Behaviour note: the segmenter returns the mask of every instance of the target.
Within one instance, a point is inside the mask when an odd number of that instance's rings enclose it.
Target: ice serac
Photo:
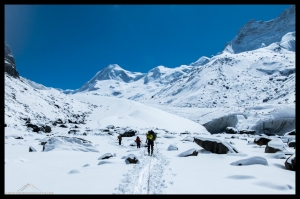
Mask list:
[[[19,78],[19,74],[17,70],[16,69],[15,59],[14,58],[9,47],[8,47],[6,43],[5,44],[5,49],[4,66],[5,69],[3,70],[9,74],[9,75],[14,77]]]
[[[241,28],[238,32],[237,36],[231,41],[226,44],[223,51],[225,51],[236,54],[241,52],[250,51],[263,47],[267,46],[273,43],[280,42],[283,36],[290,32],[295,32],[295,5],[291,5],[291,7],[283,12],[278,18],[268,21],[259,21],[251,20]]]

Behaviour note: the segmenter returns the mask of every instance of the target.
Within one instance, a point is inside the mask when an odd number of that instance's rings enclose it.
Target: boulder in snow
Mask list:
[[[224,140],[219,139],[214,137],[202,137],[198,136],[194,138],[194,141],[200,146],[206,150],[211,152],[214,153],[221,154],[234,153],[238,153],[238,151],[230,144]]]

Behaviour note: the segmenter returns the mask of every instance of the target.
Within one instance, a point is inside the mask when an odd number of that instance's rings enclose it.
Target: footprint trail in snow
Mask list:
[[[163,181],[163,175],[165,168],[169,163],[168,159],[158,152],[157,152],[152,156],[145,156],[141,150],[139,158],[139,163],[134,165],[132,170],[130,170],[125,174],[123,179],[116,190],[116,194],[162,194],[164,193],[163,189],[167,187],[164,179]]]

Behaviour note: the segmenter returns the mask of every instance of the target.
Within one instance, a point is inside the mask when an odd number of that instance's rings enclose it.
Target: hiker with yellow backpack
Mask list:
[[[149,130],[146,134],[146,141],[148,149],[148,154],[150,157],[150,147],[151,149],[151,157],[153,153],[154,143],[154,142],[156,138],[156,132],[155,134],[153,130]]]

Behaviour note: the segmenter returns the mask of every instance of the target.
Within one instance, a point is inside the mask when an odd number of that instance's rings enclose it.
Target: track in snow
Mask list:
[[[139,163],[134,165],[132,170],[129,170],[128,173],[124,174],[124,178],[116,189],[116,194],[163,194],[163,189],[166,188],[166,183],[163,179],[163,174],[166,166],[170,162],[156,150],[153,156],[145,156],[144,151],[140,151],[140,156],[138,157]]]

